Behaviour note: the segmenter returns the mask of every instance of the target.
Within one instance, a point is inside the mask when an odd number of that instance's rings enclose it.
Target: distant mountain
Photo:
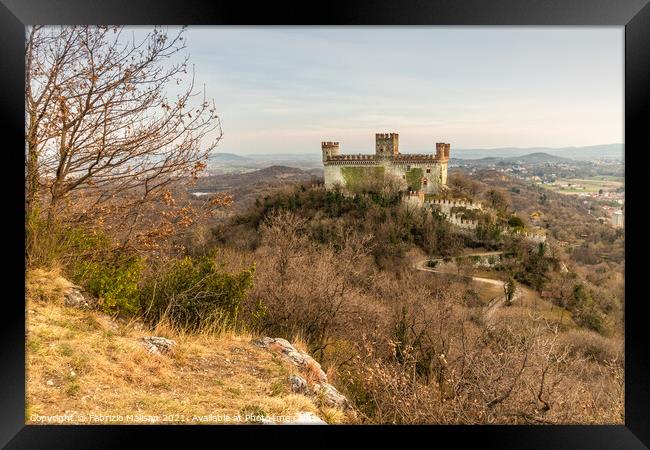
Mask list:
[[[616,158],[621,159],[624,157],[624,144],[608,144],[602,145],[576,147],[569,147],[557,148],[543,147],[521,148],[513,147],[482,149],[455,149],[452,147],[451,157],[459,159],[479,159],[487,157],[510,158],[519,157],[531,154],[542,153],[561,157],[581,160],[590,159],[605,158],[612,159]]]
[[[284,179],[293,177],[297,176],[300,177],[304,177],[306,172],[302,170],[297,168],[284,166],[280,165],[274,165],[266,168],[245,174],[244,176],[253,179],[260,179],[279,178]]]
[[[279,183],[303,181],[308,181],[315,177],[322,176],[322,170],[313,169],[308,171],[297,168],[278,165],[274,165],[258,170],[216,175],[211,175],[199,178],[196,184],[192,189],[193,192],[202,192],[229,191],[234,189],[247,188],[257,185],[271,185]]]
[[[261,161],[295,161],[302,162],[306,161],[313,162],[318,162],[322,161],[322,156],[320,151],[308,153],[281,153],[259,154],[245,154],[246,158]]]
[[[235,154],[231,153],[224,153],[218,152],[216,153],[212,153],[208,156],[210,160],[216,162],[239,162],[250,161],[250,158]]]
[[[515,157],[505,158],[499,158],[503,161],[509,163],[532,164],[540,164],[550,162],[558,163],[563,162],[569,162],[572,160],[569,158],[558,156],[543,152],[537,152],[529,154]]]

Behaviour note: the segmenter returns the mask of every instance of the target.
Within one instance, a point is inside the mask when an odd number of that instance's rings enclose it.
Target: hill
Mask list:
[[[336,423],[346,418],[341,410],[320,404],[316,398],[294,392],[291,382],[299,376],[304,376],[298,367],[253,343],[250,335],[230,333],[196,335],[180,333],[161,324],[151,331],[138,321],[116,320],[96,310],[65,306],[63,296],[72,285],[56,273],[36,270],[28,277],[27,320],[27,403],[26,416],[29,423],[42,423],[40,417],[70,417],[54,423],[87,423],[104,424],[127,423],[254,423],[262,421],[313,423],[321,416],[329,423]],[[142,341],[153,334],[174,340],[173,352],[155,352]]]
[[[234,203],[228,214],[246,209],[251,206],[254,201],[265,192],[282,185],[300,182],[317,182],[322,176],[322,169],[310,169],[306,170],[279,165],[274,165],[262,169],[250,171],[206,176],[200,178],[195,186],[191,189],[190,193],[226,193],[233,196]]]
[[[211,153],[209,157],[210,161],[225,162],[236,162],[251,161],[251,159],[243,156],[238,155],[231,153],[224,153],[218,152],[220,153]]]
[[[550,163],[571,162],[571,159],[543,152],[537,152],[533,153],[516,157],[506,158],[500,158],[502,161],[510,163],[529,164],[539,164]]]
[[[278,165],[274,165],[261,169],[247,172],[216,175],[208,176],[200,178],[195,187],[191,190],[194,192],[219,192],[229,190],[239,190],[258,185],[275,185],[279,183],[304,181],[309,180],[315,176],[315,169],[307,171],[297,168]]]
[[[321,168],[322,164],[320,152],[303,154],[286,154],[282,153],[274,154],[256,154],[240,155],[229,153],[214,153],[210,158],[208,162],[208,171],[213,174],[232,173],[239,173],[262,169],[271,166],[288,166],[306,170]]]
[[[452,157],[462,159],[478,159],[486,157],[493,157],[508,158],[519,157],[533,153],[545,153],[551,155],[581,160],[606,158],[611,159],[617,158],[620,159],[624,157],[624,145],[619,143],[613,144],[574,147],[576,146],[555,148],[549,147],[532,147],[528,148],[510,147],[483,149],[465,149],[461,148],[452,150]]]

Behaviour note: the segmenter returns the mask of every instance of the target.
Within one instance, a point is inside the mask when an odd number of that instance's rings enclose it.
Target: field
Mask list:
[[[587,178],[559,179],[555,182],[555,185],[541,185],[544,187],[561,194],[565,194],[592,193],[597,192],[601,189],[604,191],[613,191],[624,186],[624,181],[622,177],[608,176],[596,176]]]

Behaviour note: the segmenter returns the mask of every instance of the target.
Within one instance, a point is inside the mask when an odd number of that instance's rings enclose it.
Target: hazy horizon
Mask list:
[[[241,27],[191,26],[184,35],[191,63],[195,66],[197,86],[205,85],[208,97],[214,99],[225,132],[216,152],[242,154],[301,153],[320,152],[320,141],[339,140],[342,153],[372,153],[375,132],[399,132],[401,152],[434,152],[436,142],[450,142],[454,149],[471,149],[591,146],[623,142],[623,27]]]

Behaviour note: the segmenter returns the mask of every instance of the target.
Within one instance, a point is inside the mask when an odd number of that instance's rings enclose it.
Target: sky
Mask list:
[[[435,142],[451,142],[452,148],[545,147],[582,146],[623,142],[623,99],[624,27],[244,27],[192,26],[185,32],[185,41],[198,86],[204,84],[208,97],[213,99],[222,121],[224,136],[216,151],[244,154],[267,153],[320,153],[320,141],[340,141],[342,153],[373,153],[375,132],[399,132],[401,152],[435,152]]]

